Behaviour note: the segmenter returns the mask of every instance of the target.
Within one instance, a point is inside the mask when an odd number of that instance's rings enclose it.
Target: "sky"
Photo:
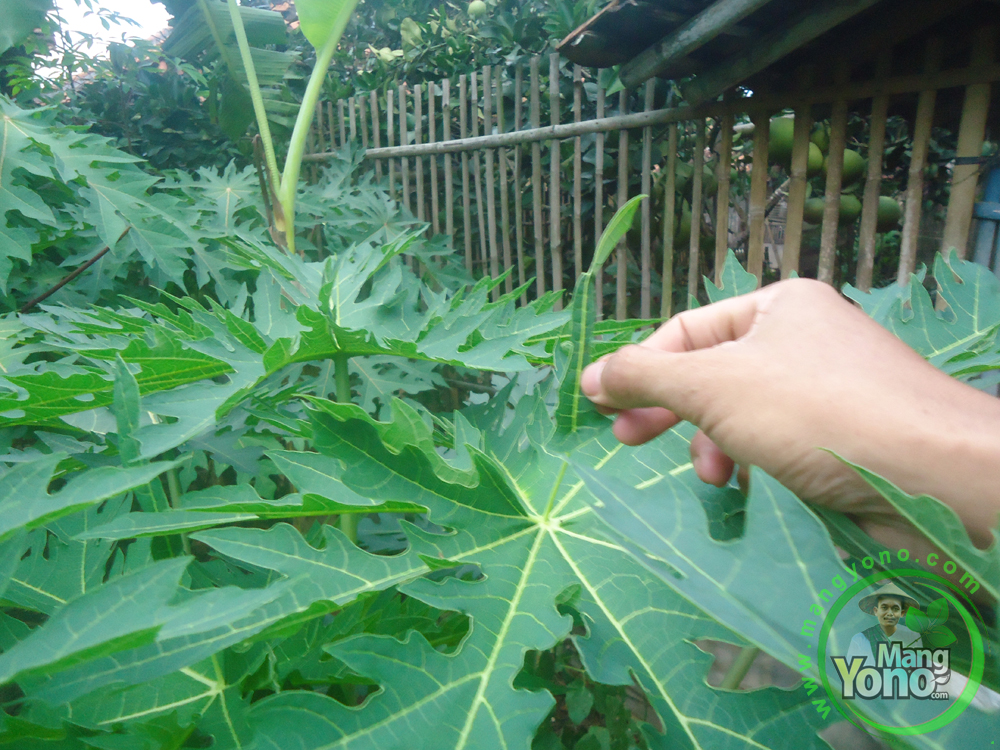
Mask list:
[[[163,5],[152,3],[148,0],[99,0],[100,7],[121,13],[139,23],[140,27],[134,27],[128,24],[112,25],[110,30],[105,30],[100,19],[83,4],[79,4],[74,0],[57,0],[56,4],[65,20],[68,30],[86,32],[94,35],[100,39],[93,48],[84,51],[94,56],[106,49],[108,42],[121,41],[123,33],[128,37],[149,38],[166,27],[168,15]]]

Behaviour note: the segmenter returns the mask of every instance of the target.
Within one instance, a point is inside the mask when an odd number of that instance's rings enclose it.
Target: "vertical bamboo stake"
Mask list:
[[[561,242],[561,142],[553,138],[550,142],[550,186],[549,190],[550,210],[550,240],[553,280],[553,291],[561,291],[563,287],[562,253]],[[550,122],[554,126],[560,123],[560,104],[559,89],[560,77],[558,52],[549,55],[549,71]],[[562,308],[561,299],[555,306],[556,311]]]
[[[692,170],[691,227],[689,241],[689,264],[687,284],[688,299],[696,298],[700,279],[700,243],[703,218],[703,188],[704,156],[706,136],[706,121],[702,117],[693,122],[696,128]]]
[[[545,277],[542,217],[542,194],[541,143],[536,141],[532,143],[533,222],[535,252],[536,296],[541,297],[545,292]],[[531,124],[534,129],[540,127],[540,96],[539,67],[540,57],[536,55],[531,58],[530,67],[530,81],[531,93],[530,110]]]
[[[431,211],[432,231],[434,235],[440,234],[438,168],[437,156],[432,154],[429,158],[431,203]],[[427,83],[428,111],[427,122],[428,130],[427,143],[436,143],[435,101],[436,97],[435,84]]]
[[[358,106],[359,124],[363,149],[367,150],[369,138],[368,136],[367,117],[363,95],[359,95],[357,107]]]
[[[767,112],[759,111],[752,115],[754,126],[754,145],[748,215],[749,231],[747,253],[747,270],[755,275],[759,284],[762,277],[764,249],[765,206],[767,195],[769,135],[769,118]],[[692,233],[693,233],[694,217],[692,208]]]
[[[582,212],[582,138],[578,135],[574,140],[573,185],[573,229],[574,251],[574,278],[578,278],[584,272],[583,261]],[[573,79],[574,85],[573,114],[574,122],[580,122],[582,117],[582,93],[583,89],[582,72],[582,66],[574,65]]]
[[[789,184],[785,238],[782,260],[781,278],[785,279],[798,270],[800,256],[804,206],[808,185],[808,161],[812,121],[809,106],[802,106],[795,110],[791,172]]]
[[[341,148],[345,148],[347,144],[345,110],[345,104],[343,99],[339,99],[337,104],[338,110],[339,129],[340,137],[340,144]]]
[[[321,153],[326,151],[323,117],[323,102],[317,101],[315,109],[315,120],[314,127],[317,138],[317,151]]]
[[[390,146],[394,145],[394,130],[395,122],[393,102],[393,91],[390,87],[386,93],[386,111],[387,133],[387,145]],[[390,196],[393,200],[397,200],[395,177],[395,160],[389,158],[388,163],[388,172]]]
[[[673,259],[674,251],[676,196],[676,171],[678,140],[678,128],[677,123],[671,123],[668,127],[668,154],[666,170],[664,194],[663,235],[662,284],[660,317],[667,318],[672,315],[673,281]]]
[[[908,284],[916,262],[917,242],[919,234],[923,196],[923,176],[931,132],[936,96],[936,90],[926,90],[919,93],[914,127],[904,215],[904,224],[902,233],[897,281],[902,285]],[[941,45],[939,39],[933,38],[927,44],[925,63],[925,72],[929,73],[936,72],[940,61]]]
[[[381,147],[380,127],[378,105],[378,95],[376,91],[370,92],[370,101],[373,144],[376,149]],[[375,162],[375,172],[377,181],[381,181],[383,172],[382,167],[382,160],[378,159]]]
[[[870,121],[867,180],[865,186],[859,234],[859,250],[855,284],[861,291],[869,291],[872,281],[876,243],[877,217],[881,183],[884,146],[889,100],[889,96],[880,90],[873,97]],[[891,62],[890,51],[886,50],[879,57],[876,68],[876,80],[880,87],[889,75]]]
[[[488,273],[488,261],[487,232],[484,214],[482,175],[480,164],[480,151],[476,150],[473,154],[473,174],[477,206],[477,219],[479,234],[479,242],[480,250],[479,261],[483,274]],[[477,137],[479,125],[478,83],[477,72],[472,72],[471,77],[471,137]]]
[[[824,198],[825,202],[821,234],[817,279],[833,285],[838,233],[840,201],[843,169],[843,155],[846,147],[847,103],[846,99],[839,99],[832,104],[830,123],[830,142],[827,160],[827,175]],[[848,82],[849,72],[845,63],[839,63],[836,75],[838,85],[844,85]]]
[[[518,272],[518,284],[523,287],[526,281],[526,273],[524,251],[524,232],[523,199],[521,173],[522,147],[518,144],[514,151],[514,173],[513,180],[515,192],[515,229]],[[514,99],[514,130],[521,130],[523,112],[522,94],[523,82],[523,69],[519,61],[515,66]],[[521,295],[521,305],[527,305],[527,292]]]
[[[595,242],[600,238],[603,232],[604,170],[604,155],[605,135],[602,131],[595,134],[595,164],[594,179],[595,193],[594,202]],[[600,321],[603,317],[603,265],[596,270],[595,279],[595,288],[596,318]],[[598,84],[596,106],[596,117],[601,120],[604,116],[605,100],[605,89]]]
[[[717,183],[715,233],[715,248],[714,269],[715,283],[721,286],[721,276],[726,258],[728,248],[729,220],[730,174],[732,158],[734,115],[727,111],[722,117],[720,127],[720,139],[718,148]]]
[[[445,203],[445,233],[454,240],[454,205],[452,163],[452,157],[450,153],[444,155]],[[450,80],[444,79],[442,85],[443,140],[451,140],[451,115]]]
[[[494,152],[491,148],[485,151],[485,174],[487,198],[487,216],[489,239],[490,269],[490,276],[495,279],[499,276],[499,265],[496,224],[496,204],[494,162]],[[491,66],[485,66],[483,70],[483,95],[484,135],[491,135],[493,130],[492,117],[492,87],[493,79]],[[493,288],[492,295],[495,302],[499,297],[499,288]]]
[[[501,214],[501,238],[502,242],[504,271],[510,271],[512,262],[511,255],[507,160],[507,149],[499,148],[498,155],[500,186]],[[503,66],[496,66],[496,90],[497,130],[501,135],[505,130],[505,99],[503,93]],[[510,293],[513,289],[513,273],[510,272],[505,280],[505,292]]]
[[[336,150],[335,123],[333,111],[333,101],[327,101],[326,106],[327,117],[326,121],[329,129],[328,134],[328,138],[331,152],[332,151]]]
[[[348,101],[349,121],[349,127],[350,139],[352,146],[356,143],[357,139],[356,112],[356,106],[355,97],[351,96]]]
[[[404,84],[400,84],[398,88],[399,137],[400,146],[405,146],[408,142],[408,128],[406,107],[407,105],[407,97]],[[400,170],[401,176],[402,201],[406,210],[412,212],[410,197],[409,168],[409,161],[404,155],[400,160],[401,166]]]
[[[416,216],[419,221],[425,221],[424,178],[423,157],[417,156],[415,160],[416,202]],[[415,124],[414,131],[414,143],[419,146],[422,142],[422,95],[423,85],[418,83],[414,87],[413,95]]]
[[[640,318],[647,319],[651,317],[651,200],[648,196],[642,203],[641,210],[641,275],[640,298]],[[643,131],[643,138],[641,188],[643,194],[650,196],[651,190],[652,128],[647,126]],[[646,83],[644,103],[644,111],[651,111],[653,107],[653,98],[655,91],[655,78],[650,78]]]
[[[472,253],[472,231],[470,201],[470,180],[468,152],[463,151],[461,155],[461,161],[463,192],[463,211],[464,243],[467,269],[471,275],[473,262]],[[460,116],[460,138],[465,139],[468,133],[467,115],[468,111],[467,92],[467,81],[464,75],[459,78]]]
[[[627,318],[627,234],[619,241],[616,251],[616,318],[621,321]],[[618,163],[618,209],[624,206],[628,199],[628,144],[629,138],[627,129],[620,129],[619,134]],[[628,93],[624,90],[619,93],[619,115],[627,115],[628,105]]]
[[[975,84],[966,87],[965,96],[957,140],[956,159],[951,182],[951,190],[941,252],[947,256],[951,248],[955,248],[960,258],[965,257],[978,184],[979,165],[978,160],[981,155],[990,101],[990,84]],[[973,68],[985,67],[993,62],[996,26],[988,26],[978,30],[974,40],[970,63]]]

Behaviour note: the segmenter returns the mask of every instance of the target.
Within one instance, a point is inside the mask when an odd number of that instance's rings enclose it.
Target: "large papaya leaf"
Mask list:
[[[47,13],[53,6],[52,0],[1,0],[0,5],[0,14],[5,20],[4,26],[0,31],[0,54],[12,47],[21,43],[37,28],[41,26]]]

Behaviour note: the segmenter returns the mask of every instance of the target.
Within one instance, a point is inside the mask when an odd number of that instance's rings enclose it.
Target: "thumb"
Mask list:
[[[637,345],[629,345],[584,369],[580,383],[582,392],[597,405],[611,409],[622,410],[656,406],[666,408],[684,420],[699,423],[711,398],[712,384],[718,380],[712,374],[720,372],[716,350],[708,349],[677,353],[664,351]]]

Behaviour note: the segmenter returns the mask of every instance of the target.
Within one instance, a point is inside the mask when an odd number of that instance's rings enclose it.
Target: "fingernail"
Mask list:
[[[587,396],[592,398],[600,394],[601,390],[601,376],[606,363],[603,361],[599,361],[587,366],[583,371],[580,383],[581,391]]]

